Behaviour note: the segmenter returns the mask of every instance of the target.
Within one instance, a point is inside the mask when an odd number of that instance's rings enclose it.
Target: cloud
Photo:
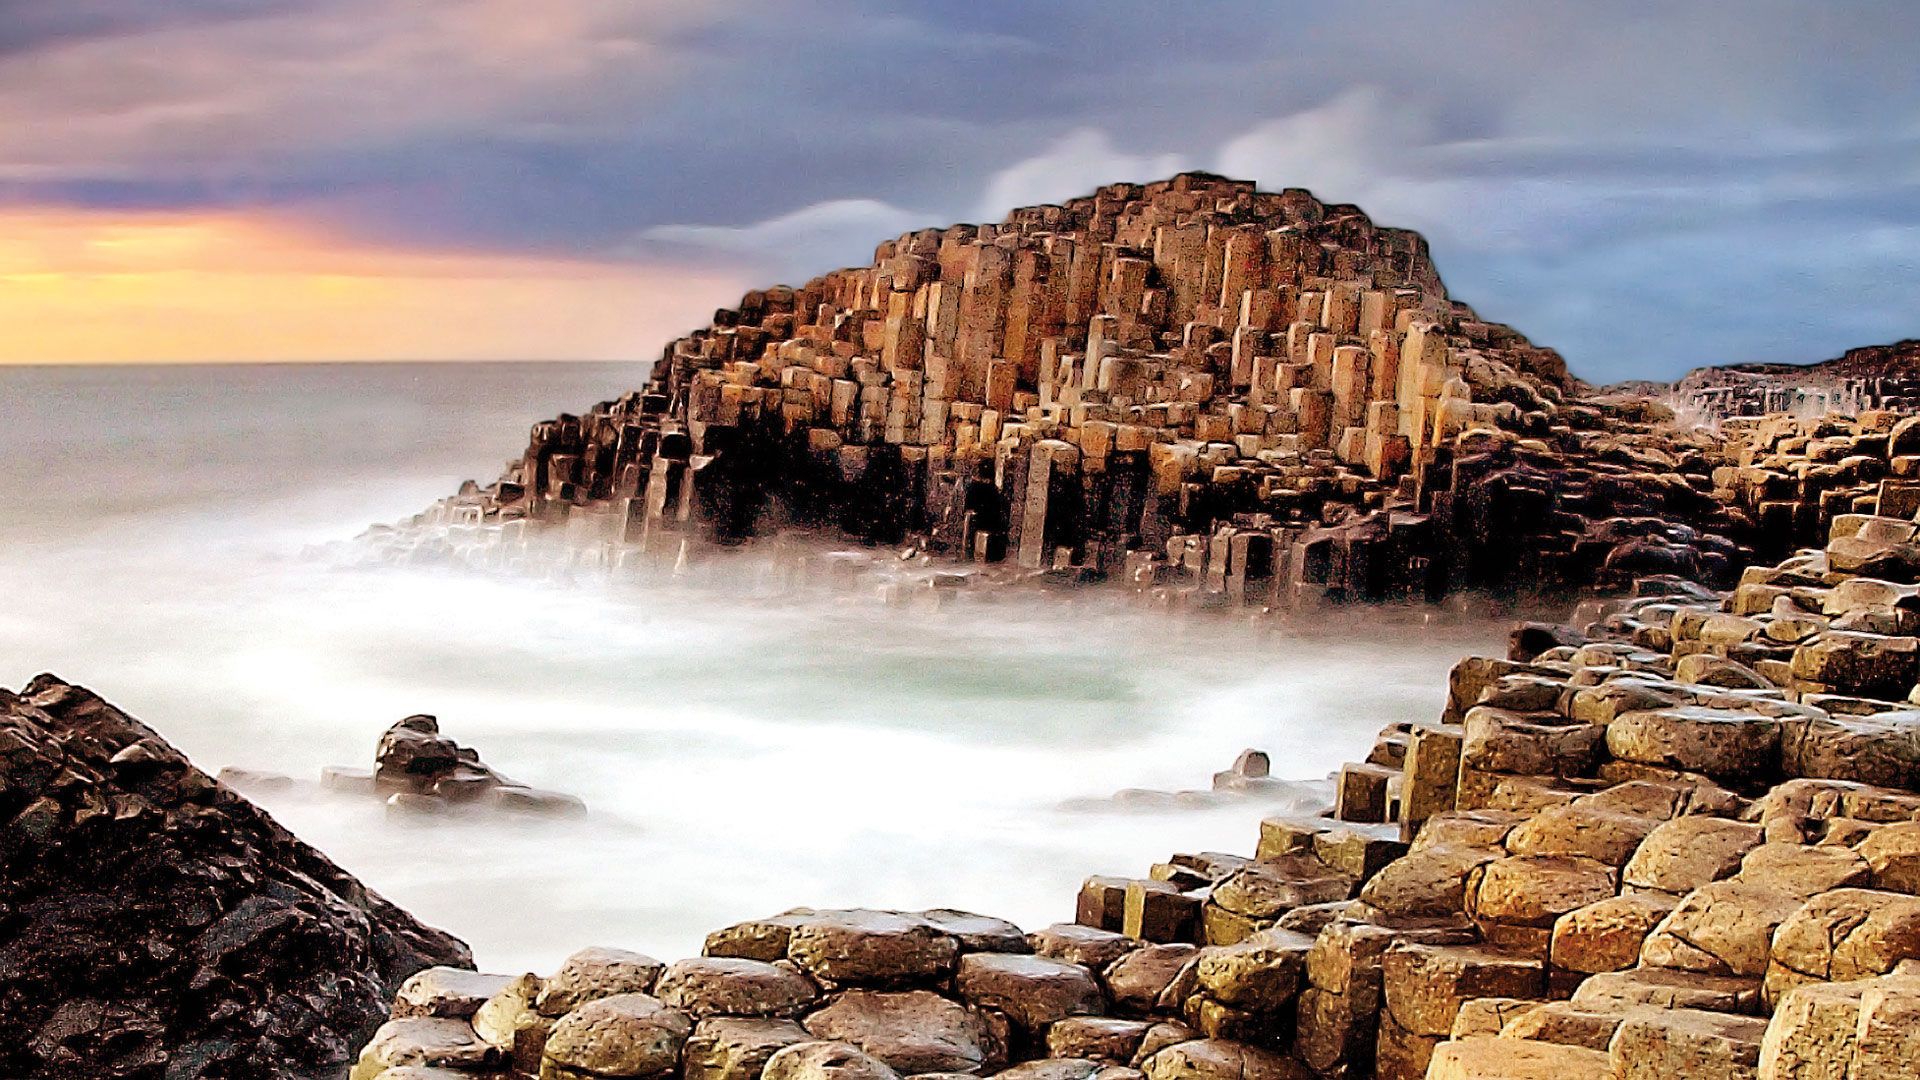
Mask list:
[[[1421,229],[1457,294],[1562,351],[1595,377],[1668,372],[1736,343],[1795,358],[1826,355],[1910,319],[1894,286],[1864,287],[1910,271],[1908,228],[1920,215],[1920,70],[1911,61],[1920,8],[1908,0],[1794,1],[1624,0],[1599,6],[1524,0],[1387,0],[1348,6],[1220,0],[1200,15],[1138,0],[942,3],[931,0],[548,0],[169,0],[0,0],[0,204],[103,210],[268,211],[387,246],[572,261],[661,254],[791,278],[866,259],[875,241],[924,224],[998,218],[1011,208],[1200,165],[1359,204],[1381,223]]]
[[[996,221],[1017,207],[1057,202],[1087,194],[1103,185],[1125,181],[1143,182],[1165,177],[1184,168],[1184,160],[1180,154],[1132,155],[1116,149],[1106,132],[1091,128],[1081,128],[1070,132],[1040,153],[999,170],[988,182],[977,213],[982,221]]]
[[[262,215],[0,211],[0,321],[10,328],[0,347],[0,364],[27,362],[374,360],[407,359],[652,359],[665,341],[692,328],[698,313],[738,298],[747,283],[734,276],[667,265],[542,259],[472,253],[385,249]]]
[[[655,226],[641,232],[639,250],[651,245],[715,255],[789,276],[810,276],[845,265],[866,264],[881,241],[929,224],[926,215],[870,199],[845,199],[814,204],[786,214],[744,226],[686,225]]]

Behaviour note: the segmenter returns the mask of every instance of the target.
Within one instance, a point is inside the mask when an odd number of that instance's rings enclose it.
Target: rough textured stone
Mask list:
[[[645,994],[625,993],[593,999],[566,1014],[554,1025],[546,1041],[543,1077],[549,1065],[594,1076],[617,1077],[647,1077],[664,1075],[676,1069],[681,1049],[692,1029],[691,1017]]]
[[[1802,906],[1801,896],[1739,881],[1708,883],[1687,895],[1647,938],[1641,956],[1643,965],[1758,978],[1766,973],[1774,931]]]
[[[838,1042],[810,1041],[784,1047],[770,1057],[761,1075],[762,1080],[899,1080],[899,1074],[883,1063],[850,1044]]]
[[[1609,1048],[1613,1075],[1618,1080],[1674,1080],[1677,1076],[1705,1080],[1754,1080],[1766,1022],[1757,1018],[1683,1008],[1634,1011],[1624,1018]]]
[[[537,1008],[544,1016],[559,1017],[594,999],[621,994],[650,994],[664,967],[662,963],[646,955],[626,950],[591,946],[571,954],[555,974],[546,980],[535,1002]]]
[[[1863,986],[1859,983],[1814,983],[1795,988],[1781,1000],[1763,1038],[1757,1068],[1761,1080],[1850,1080]]]
[[[1109,1017],[1075,1016],[1060,1020],[1048,1027],[1046,1041],[1049,1055],[1055,1057],[1089,1059],[1124,1065],[1132,1062],[1152,1025],[1145,1021]]]
[[[1625,894],[1600,900],[1567,913],[1555,921],[1551,942],[1550,961],[1555,968],[1589,974],[1630,968],[1638,961],[1644,940],[1678,903],[1677,899],[1658,894]]]
[[[917,916],[875,911],[847,911],[821,914],[808,918],[790,931],[788,957],[816,979],[827,983],[853,985],[885,985],[937,980],[952,972],[959,950],[957,938]]]
[[[1107,985],[1117,1008],[1135,1015],[1141,1015],[1154,1008],[1181,971],[1193,963],[1200,950],[1196,946],[1181,944],[1167,944],[1144,947],[1130,952],[1114,963],[1106,973]]]
[[[466,1021],[456,1019],[428,1017],[392,1020],[380,1026],[360,1054],[349,1080],[371,1080],[393,1067],[405,1066],[442,1067],[474,1072],[489,1065],[495,1056],[493,1049],[479,1039]]]
[[[408,978],[395,995],[392,1011],[393,1018],[434,1017],[471,1018],[483,1003],[505,988],[511,980],[508,976],[486,975],[466,969],[440,966],[426,969]]]
[[[1429,945],[1403,942],[1388,949],[1383,958],[1385,1004],[1394,1021],[1408,1033],[1426,1036],[1448,1036],[1461,1005],[1469,999],[1483,997],[1538,998],[1545,989],[1541,962],[1479,946]]]
[[[1616,868],[1623,867],[1644,840],[1660,822],[1655,818],[1613,811],[1589,803],[1577,802],[1572,804],[1543,810],[1512,830],[1504,839],[1509,852],[1524,856],[1579,856],[1592,859]]]
[[[667,967],[658,979],[653,992],[663,1001],[694,1016],[791,1017],[811,1006],[820,996],[817,987],[803,975],[788,967],[750,959],[715,957],[705,957],[679,961]]]
[[[1312,1080],[1311,1075],[1302,1064],[1291,1058],[1241,1043],[1217,1039],[1206,1039],[1182,1043],[1161,1050],[1142,1063],[1141,1069],[1149,1080]]]
[[[847,992],[806,1018],[803,1025],[815,1038],[853,1044],[903,1075],[931,1072],[976,1072],[999,1056],[983,1023],[961,1005],[924,989],[894,992],[857,990]]]
[[[1103,971],[1123,956],[1142,946],[1141,942],[1116,932],[1077,924],[1059,924],[1028,934],[1028,941],[1033,951],[1041,955],[1086,967],[1096,971]]]
[[[1276,1012],[1293,999],[1303,980],[1306,958],[1316,939],[1287,930],[1272,929],[1255,934],[1235,945],[1204,950],[1199,956],[1195,973],[1200,985],[1215,999],[1232,1006],[1255,1011]]]
[[[1650,834],[1623,870],[1622,879],[1625,885],[1674,893],[1683,893],[1736,873],[1744,856],[1763,841],[1762,826],[1705,816],[1687,816],[1663,823]]]
[[[1864,889],[1838,889],[1812,898],[1786,918],[1773,937],[1766,980],[1769,997],[1776,1001],[1793,987],[1809,981],[1847,981],[1888,973],[1904,958],[1920,956],[1920,898]]]
[[[682,1051],[682,1075],[685,1080],[757,1080],[768,1061],[779,1049],[812,1039],[807,1031],[791,1020],[729,1017],[713,1017],[697,1022]]]
[[[84,1075],[90,1080],[156,1076],[171,1068],[183,1075],[242,1076],[344,1066],[384,1017],[395,988],[424,967],[471,965],[465,945],[394,908],[230,788],[195,768],[156,733],[90,692],[43,674],[15,694],[0,689],[0,908],[6,914],[0,944],[0,1076]],[[466,1009],[442,998],[429,1011]]]
[[[1478,869],[1469,909],[1476,919],[1519,926],[1551,928],[1559,917],[1582,906],[1617,894],[1616,874],[1608,866],[1592,859],[1570,856],[1514,856],[1485,864]]]
[[[1748,712],[1694,707],[1682,707],[1627,713],[1606,727],[1606,748],[1614,756],[1624,760],[1679,769],[1719,778],[1745,779],[1769,777],[1779,770],[1780,722]]]
[[[1610,1077],[1608,1056],[1604,1052],[1549,1043],[1481,1036],[1443,1044],[1436,1049],[1426,1075],[1429,1080],[1606,1080]]]
[[[1051,1023],[1069,1016],[1097,1014],[1105,1010],[1099,983],[1085,967],[1035,955],[979,953],[961,957],[954,990],[975,1006],[996,1009],[1029,1031],[1037,1031]]]
[[[1464,909],[1467,878],[1475,869],[1500,857],[1502,853],[1496,849],[1437,844],[1416,851],[1382,869],[1361,890],[1360,899],[1376,908],[1398,915],[1444,915],[1458,913]]]

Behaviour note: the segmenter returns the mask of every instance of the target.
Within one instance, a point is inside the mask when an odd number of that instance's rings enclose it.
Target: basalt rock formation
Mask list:
[[[1755,417],[1782,411],[1811,418],[1832,411],[1851,412],[1868,409],[1920,410],[1920,340],[1908,339],[1896,343],[1850,349],[1840,357],[1811,364],[1739,364],[1697,368],[1670,386],[1649,383],[1636,387],[1641,392],[1666,397],[1677,406],[1710,417]]]
[[[1578,587],[1662,568],[1728,584],[1745,538],[1712,492],[1718,442],[1663,431],[1664,410],[1641,399],[1581,398],[1558,355],[1449,298],[1418,234],[1374,225],[1359,209],[1200,173],[1147,185],[1117,184],[1063,205],[1016,210],[1003,224],[916,231],[879,246],[874,264],[752,294],[665,350],[642,391],[535,426],[525,452],[494,485],[470,488],[378,542],[400,557],[515,562],[541,537],[563,536],[574,555],[605,564],[647,553],[679,558],[693,540],[730,542],[794,526],[1045,574],[1183,587],[1217,601],[1262,606]]]
[[[427,971],[408,984],[355,1067],[354,1079],[896,1080],[903,1076],[1024,1080],[1908,1080],[1920,1079],[1920,519],[1897,486],[1832,515],[1823,546],[1745,568],[1727,593],[1670,576],[1641,579],[1630,598],[1588,603],[1599,617],[1579,628],[1522,623],[1505,658],[1468,658],[1454,668],[1442,716],[1384,728],[1366,760],[1343,768],[1327,814],[1263,820],[1250,853],[1177,853],[1139,878],[1092,876],[1077,895],[1074,921],[1025,934],[1002,920],[958,912],[792,911],[714,931],[700,957],[668,964],[618,949],[585,949],[548,978]],[[1891,469],[1920,421],[1874,414],[1816,421],[1769,418],[1749,433],[1767,468],[1793,474],[1843,443]]]
[[[196,769],[154,732],[88,691],[43,674],[17,694],[0,689],[0,1021],[0,1076],[87,1080],[333,1076],[379,1022],[396,986],[429,965],[471,965],[467,947],[385,902],[234,792]]]

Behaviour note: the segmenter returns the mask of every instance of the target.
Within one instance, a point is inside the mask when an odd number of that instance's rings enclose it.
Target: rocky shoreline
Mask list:
[[[1670,1080],[1897,1080],[1920,1077],[1920,423],[1900,371],[1839,371],[1838,395],[1680,389],[1716,423],[1683,427],[1668,400],[1579,383],[1553,353],[1449,298],[1417,234],[1377,227],[1357,209],[1199,173],[883,243],[873,265],[752,294],[667,350],[643,391],[538,425],[504,476],[364,538],[359,554],[515,571],[725,572],[730,549],[796,534],[862,544],[858,559],[802,549],[776,571],[812,582],[878,581],[886,599],[944,599],[1025,583],[1126,588],[1157,605],[1260,615],[1492,596],[1523,608],[1581,596],[1582,626],[1522,623],[1506,656],[1457,664],[1442,716],[1388,723],[1364,758],[1343,768],[1324,814],[1262,820],[1245,853],[1177,852],[1139,876],[1094,876],[1060,906],[1074,921],[1028,932],[998,918],[956,911],[796,910],[713,931],[700,957],[669,963],[611,947],[585,948],[550,975],[474,973],[465,946],[393,909],[110,704],[47,675],[1,700],[0,1075],[153,1078],[326,1075],[351,1065],[351,1080],[885,1080],[1004,1076],[1012,1080]],[[501,799],[578,809],[504,779],[415,716],[383,741],[382,773],[338,776],[417,809]],[[1232,791],[1276,783],[1252,754],[1215,782]],[[1781,404],[1847,413],[1741,415]]]
[[[1451,677],[1447,711],[1433,722],[1390,724],[1365,761],[1346,767],[1327,816],[1266,819],[1249,854],[1177,853],[1140,878],[1090,877],[1077,898],[1075,921],[1026,934],[1000,919],[954,912],[795,911],[714,931],[701,958],[669,964],[609,949],[585,950],[548,978],[423,973],[399,993],[390,1022],[363,1052],[354,1080],[470,1076],[884,1079],[954,1073],[1068,1080],[1287,1080],[1311,1077],[1456,1080],[1639,1078],[1896,1080],[1920,1074],[1920,623],[1920,554],[1913,515],[1840,514],[1824,547],[1745,569],[1735,589],[1722,594],[1654,578],[1586,628],[1519,627],[1509,657],[1462,660]],[[1773,422],[1755,448],[1790,456],[1829,438],[1898,450],[1920,423],[1867,421]]]

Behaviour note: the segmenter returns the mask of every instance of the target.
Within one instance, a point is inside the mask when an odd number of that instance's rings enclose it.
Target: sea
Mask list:
[[[880,603],[872,594],[766,588],[777,574],[663,580],[358,563],[335,556],[370,524],[403,520],[467,481],[497,478],[535,420],[584,409],[643,384],[645,364],[523,363],[0,366],[0,685],[17,688],[42,670],[91,688],[158,731],[210,773],[227,766],[295,780],[247,789],[274,817],[388,899],[469,941],[483,970],[545,972],[585,945],[637,948],[667,960],[697,953],[707,930],[794,907],[966,908],[1036,927],[1072,918],[1076,887],[1090,873],[1138,876],[1175,851],[1251,852],[1262,816],[1315,809],[1341,761],[1362,757],[1382,724],[1438,716],[1449,668],[1462,654],[1501,648],[1496,623],[1359,610],[1303,623],[1163,612],[1108,594],[1063,601],[1045,593],[939,607]],[[427,713],[506,776],[583,799],[584,818],[398,814],[370,796],[328,791],[314,781],[324,765],[369,766],[381,731],[412,713]],[[1200,791],[1245,748],[1263,749],[1289,784],[1271,798],[1139,795]]]

